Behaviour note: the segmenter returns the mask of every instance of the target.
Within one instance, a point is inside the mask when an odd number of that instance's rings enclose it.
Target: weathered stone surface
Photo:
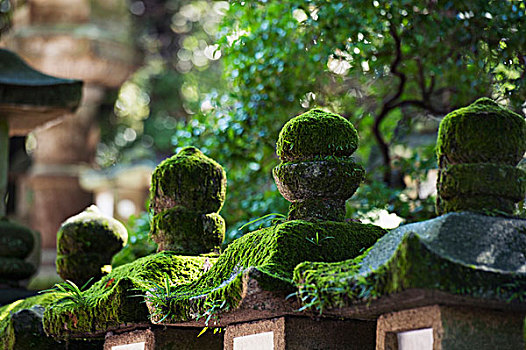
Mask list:
[[[23,259],[28,256],[33,248],[34,242],[33,234],[29,228],[4,219],[0,219],[0,257],[7,257]]]

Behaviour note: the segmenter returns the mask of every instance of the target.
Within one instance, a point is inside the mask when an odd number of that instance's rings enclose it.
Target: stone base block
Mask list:
[[[214,334],[210,331],[206,332],[198,337],[202,329],[194,328],[184,328],[161,327],[132,331],[115,335],[108,332],[104,345],[104,350],[170,350],[174,349],[197,350],[207,349],[212,350],[218,350],[222,349],[223,343],[223,333],[218,333]]]
[[[224,350],[280,350],[305,349],[332,350],[345,349],[349,350],[356,349],[374,349],[375,343],[375,332],[376,322],[370,321],[346,320],[347,321],[323,319],[317,321],[309,318],[286,316],[272,319],[240,324],[229,325],[226,329],[224,346]]]
[[[474,349],[481,350],[521,350],[525,348],[522,329],[524,317],[523,313],[504,312],[486,309],[462,307],[450,307],[435,305],[396,312],[382,315],[378,320],[377,327],[377,343],[376,350],[470,350]]]

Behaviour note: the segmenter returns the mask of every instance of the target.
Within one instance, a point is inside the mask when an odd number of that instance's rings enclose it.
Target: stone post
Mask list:
[[[526,120],[517,114],[500,106],[489,98],[481,98],[469,106],[454,111],[447,115],[440,124],[437,143],[437,155],[439,167],[437,209],[439,215],[455,211],[474,211],[493,215],[497,214],[512,215],[515,209],[515,203],[523,200],[526,192],[526,172],[516,167],[526,151]]]
[[[152,176],[150,208],[154,216],[151,226],[151,237],[158,245],[158,251],[169,250],[186,255],[196,255],[218,250],[224,238],[225,228],[224,219],[218,214],[224,202],[226,193],[226,175],[222,167],[213,160],[205,156],[201,151],[194,147],[186,147],[176,155],[167,159],[157,166]]]
[[[313,109],[290,120],[281,130],[277,144],[277,154],[281,161],[279,165],[273,169],[273,175],[280,193],[291,203],[289,211],[289,219],[344,221],[345,213],[345,201],[353,195],[362,181],[365,173],[363,167],[355,162],[351,156],[358,147],[358,135],[353,125],[341,116],[318,109]]]

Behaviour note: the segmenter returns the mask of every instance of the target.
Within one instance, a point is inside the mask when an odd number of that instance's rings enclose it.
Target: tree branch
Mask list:
[[[391,159],[389,147],[380,130],[381,123],[386,118],[390,111],[394,109],[395,102],[400,98],[404,90],[406,81],[407,80],[406,75],[398,70],[400,64],[402,60],[401,41],[397,32],[392,23],[391,22],[389,30],[392,37],[395,43],[395,56],[390,66],[390,69],[393,74],[399,78],[399,82],[395,94],[385,101],[379,113],[375,118],[373,126],[373,134],[377,142],[382,155],[383,161],[385,167],[384,172],[383,179],[386,184],[391,184]]]

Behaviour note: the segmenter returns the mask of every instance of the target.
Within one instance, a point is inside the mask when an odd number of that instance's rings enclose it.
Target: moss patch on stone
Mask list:
[[[473,211],[490,214],[512,215],[515,210],[515,203],[523,199],[526,194],[526,172],[513,166],[500,164],[484,163],[466,163],[451,165],[440,171],[437,186],[438,193],[437,204],[437,213],[442,214],[455,211]]]
[[[187,283],[195,279],[202,273],[205,262],[214,263],[214,258],[179,256],[171,252],[161,252],[118,267],[82,293],[82,301],[66,300],[62,302],[56,302],[46,309],[44,316],[44,328],[47,333],[59,338],[74,334],[79,335],[96,332],[104,332],[111,327],[116,327],[128,323],[148,323],[148,312],[143,295],[148,291],[147,285],[153,283],[162,284],[167,277],[175,284]]]
[[[183,206],[193,211],[205,213],[219,212],[225,199],[226,193],[226,175],[222,167],[212,159],[204,155],[201,151],[194,147],[186,147],[176,155],[161,162],[156,168],[152,176],[152,182],[150,192],[150,208],[155,214],[175,206]]]
[[[186,208],[177,206],[163,211],[153,217],[150,234],[153,240],[159,244],[159,250],[169,250],[179,254],[190,255],[196,255],[213,251],[218,252],[221,244],[224,238],[225,230],[225,224],[224,219],[217,213],[203,214],[187,210]]]
[[[521,116],[507,109],[501,107],[493,101],[487,98],[483,98],[466,107],[456,110],[447,115],[441,122],[438,134],[437,147],[437,157],[440,167],[444,167],[450,164],[463,163],[490,163],[507,164],[515,167],[526,151],[526,120]]]
[[[311,222],[296,220],[252,232],[231,243],[219,258],[217,262],[209,271],[193,282],[177,286],[173,294],[169,297],[170,309],[166,322],[184,321],[197,318],[208,313],[235,309],[240,304],[244,281],[248,277],[254,278],[265,291],[292,290],[292,273],[297,264],[307,260],[326,261],[338,261],[356,256],[364,249],[370,246],[386,231],[374,225],[367,225],[351,222]]]
[[[313,109],[290,120],[286,123],[280,132],[276,147],[276,153],[281,160],[285,162],[299,160],[308,160],[318,156],[350,156],[358,148],[358,135],[356,130],[352,124],[344,118],[336,114],[324,111],[320,109]]]
[[[37,305],[44,307],[46,307],[63,296],[63,293],[46,293],[13,302],[13,303],[0,307],[0,338],[2,341],[2,345],[1,349],[6,350],[12,350],[15,343],[15,334],[11,320],[12,315],[22,310],[29,309]]]
[[[334,263],[307,262],[299,265],[294,272],[294,280],[306,305],[321,312],[326,309],[346,306],[362,302],[369,302],[379,297],[409,289],[417,288],[441,290],[452,294],[497,300],[507,302],[526,299],[526,273],[521,270],[526,258],[523,253],[526,248],[526,239],[517,232],[526,226],[526,220],[487,217],[471,213],[451,213],[435,219],[420,223],[403,226],[384,236],[368,251],[355,259]]]

